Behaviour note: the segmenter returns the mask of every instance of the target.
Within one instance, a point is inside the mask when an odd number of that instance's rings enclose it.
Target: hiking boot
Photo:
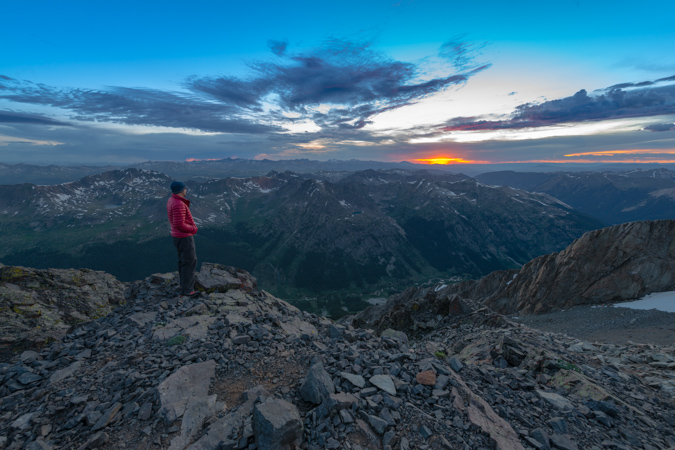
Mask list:
[[[200,291],[193,291],[189,293],[182,293],[181,296],[186,296],[192,298],[198,297],[201,293]]]

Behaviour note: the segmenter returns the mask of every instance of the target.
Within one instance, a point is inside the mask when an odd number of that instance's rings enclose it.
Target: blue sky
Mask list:
[[[0,7],[0,41],[10,44],[0,46],[0,162],[59,163],[126,163],[145,160],[219,159],[227,157],[285,159],[343,159],[472,162],[539,162],[675,161],[675,4],[667,1],[624,2],[553,1],[469,2],[398,1],[176,2],[4,2]]]

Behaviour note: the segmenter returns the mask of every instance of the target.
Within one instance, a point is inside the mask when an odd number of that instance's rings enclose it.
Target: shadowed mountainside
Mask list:
[[[470,280],[448,285],[443,284],[421,289],[411,288],[401,294],[392,296],[385,304],[369,308],[357,315],[354,323],[379,329],[391,327],[402,329],[423,327],[438,320],[436,316],[463,310],[463,301],[471,300],[502,314],[539,314],[566,309],[579,305],[599,305],[631,300],[656,292],[675,290],[675,221],[644,221],[624,224],[588,232],[562,251],[533,259],[519,270],[497,271],[477,280]]]

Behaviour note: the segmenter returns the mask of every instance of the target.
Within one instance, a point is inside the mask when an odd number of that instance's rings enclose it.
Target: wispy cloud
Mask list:
[[[570,123],[601,121],[611,119],[651,117],[675,114],[675,85],[663,85],[663,83],[675,80],[675,76],[652,81],[647,81],[636,83],[622,83],[603,90],[598,95],[590,95],[583,89],[571,96],[539,103],[530,103],[519,105],[507,120],[491,120],[479,117],[459,117],[451,119],[439,130],[444,133],[458,131],[504,130],[542,127]],[[664,131],[663,126],[653,125],[644,128],[653,131]]]
[[[72,124],[52,119],[48,117],[36,114],[19,113],[10,111],[0,111],[0,123],[11,124],[24,124],[50,126],[72,126]]]
[[[332,39],[315,49],[291,52],[286,41],[269,41],[268,45],[275,59],[251,63],[249,77],[219,76],[195,76],[183,82],[182,90],[172,91],[114,86],[98,90],[56,87],[13,79],[6,76],[0,76],[0,99],[18,103],[51,106],[67,111],[73,120],[190,129],[212,132],[254,134],[275,134],[285,131],[284,125],[310,120],[325,131],[356,130],[363,128],[375,114],[410,104],[452,86],[466,82],[471,76],[485,69],[487,65],[466,69],[471,59],[472,46],[456,41],[443,47],[441,53],[454,53],[454,62],[447,64],[445,75],[421,81],[419,68],[414,63],[397,61],[371,48],[371,44]]]
[[[675,123],[659,123],[657,124],[652,124],[645,127],[644,130],[655,132],[664,132],[668,131],[675,130]]]

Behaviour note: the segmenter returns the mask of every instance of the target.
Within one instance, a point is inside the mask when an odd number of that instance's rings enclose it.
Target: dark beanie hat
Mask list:
[[[182,182],[178,181],[173,181],[170,186],[171,190],[174,194],[178,194],[182,192],[186,187],[186,184]]]

